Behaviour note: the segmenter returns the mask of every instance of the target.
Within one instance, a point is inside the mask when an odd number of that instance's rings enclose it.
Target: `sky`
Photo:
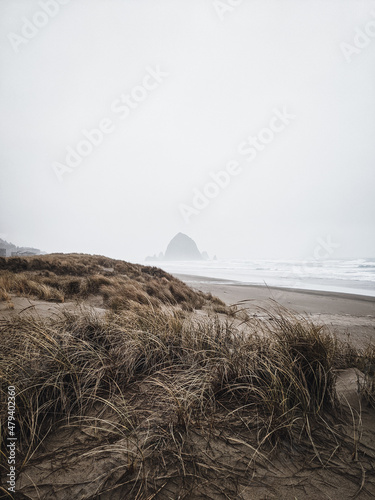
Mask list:
[[[36,247],[48,252],[82,252],[141,262],[148,255],[164,251],[171,238],[180,231],[194,238],[200,250],[223,259],[305,259],[312,257],[319,241],[328,239],[334,243],[330,258],[375,258],[375,139],[375,0],[126,0],[0,0],[0,238],[19,245]]]

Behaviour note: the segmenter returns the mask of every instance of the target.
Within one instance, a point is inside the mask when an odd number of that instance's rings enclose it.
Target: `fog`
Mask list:
[[[375,2],[354,0],[142,0],[0,0],[0,130],[1,134],[0,237],[18,245],[33,246],[48,252],[86,252],[140,262],[148,255],[164,251],[170,239],[180,231],[192,237],[201,249],[224,259],[304,259],[312,255],[320,238],[335,242],[333,258],[375,257],[374,215],[375,145]]]

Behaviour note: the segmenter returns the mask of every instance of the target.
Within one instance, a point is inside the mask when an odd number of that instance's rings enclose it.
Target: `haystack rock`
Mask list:
[[[182,233],[178,233],[170,242],[168,245],[164,256],[164,260],[172,261],[175,260],[203,260],[202,254],[200,252],[195,242],[191,238],[186,235]]]

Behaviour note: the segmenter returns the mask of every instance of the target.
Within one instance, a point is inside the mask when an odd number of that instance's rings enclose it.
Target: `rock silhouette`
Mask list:
[[[145,261],[182,261],[205,260],[209,260],[208,252],[200,252],[194,240],[185,234],[180,232],[170,241],[167,247],[166,251],[164,255],[160,251],[158,258],[155,253],[152,257],[147,257]]]
[[[202,260],[202,256],[196,244],[193,239],[182,233],[178,233],[170,242],[167,247],[164,257],[164,260]]]

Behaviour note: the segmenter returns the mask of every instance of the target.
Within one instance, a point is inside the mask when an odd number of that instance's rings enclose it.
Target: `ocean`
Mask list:
[[[310,290],[350,293],[375,297],[375,259],[357,259],[355,260],[313,260],[309,261],[287,260],[251,260],[247,261],[235,260],[200,261],[177,261],[171,262],[161,261],[154,264],[172,274],[186,274],[200,277],[199,281],[204,282],[206,277],[233,282]]]

